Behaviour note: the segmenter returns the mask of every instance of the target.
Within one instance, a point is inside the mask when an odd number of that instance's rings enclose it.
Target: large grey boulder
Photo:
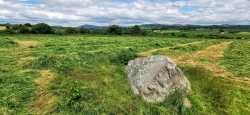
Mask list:
[[[169,57],[165,56],[151,56],[153,57],[137,58],[134,60],[130,60],[125,70],[128,75],[128,79],[131,87],[134,93],[135,94],[140,96],[145,100],[149,102],[153,102],[162,101],[168,96],[172,93],[178,89],[184,92],[188,92],[192,89],[190,83],[183,73]]]

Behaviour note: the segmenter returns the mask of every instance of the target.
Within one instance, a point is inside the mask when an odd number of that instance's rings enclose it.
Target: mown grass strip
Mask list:
[[[238,76],[250,77],[250,62],[249,64],[250,56],[250,42],[244,41],[245,40],[241,41],[239,40],[237,41],[233,41],[235,42],[231,43],[227,50],[225,51],[224,56],[220,59],[220,63],[226,67],[227,69],[233,73]]]

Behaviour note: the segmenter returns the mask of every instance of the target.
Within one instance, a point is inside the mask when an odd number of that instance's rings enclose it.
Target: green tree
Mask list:
[[[131,30],[131,34],[134,35],[139,35],[141,33],[141,29],[140,26],[136,25],[134,25]]]
[[[31,30],[33,32],[31,33],[38,34],[49,34],[53,33],[52,28],[47,24],[43,23],[39,23],[35,25],[34,25]]]
[[[119,27],[119,25],[111,25],[107,28],[107,32],[110,34],[117,35],[121,35],[122,33],[122,29],[123,28]]]
[[[10,23],[6,23],[6,25],[5,23],[6,29],[11,29],[11,24]]]
[[[83,27],[81,27],[80,26],[79,31],[80,34],[84,34],[89,33],[89,30]]]
[[[33,26],[29,23],[25,23],[24,26],[28,27],[32,27]]]
[[[19,29],[19,33],[24,34],[30,33],[30,31],[28,27],[24,26],[20,26]]]
[[[176,34],[175,33],[171,33],[172,36],[176,36]]]
[[[11,27],[13,30],[17,30],[21,27],[19,25],[15,24],[16,25],[12,25]]]
[[[77,34],[78,32],[76,28],[72,27],[68,27],[65,29],[65,33],[68,34]]]

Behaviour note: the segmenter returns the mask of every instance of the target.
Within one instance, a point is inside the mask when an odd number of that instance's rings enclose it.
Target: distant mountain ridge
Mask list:
[[[83,27],[89,29],[96,29],[103,28],[107,28],[109,26],[99,26],[93,25],[85,24],[78,27]]]
[[[186,30],[203,29],[250,29],[250,25],[231,25],[227,24],[217,25],[199,25],[183,24],[143,24],[139,25],[141,28],[148,29],[177,29]],[[107,28],[110,26],[99,26],[87,24],[86,24],[79,26],[79,28],[82,27],[89,29],[98,29]],[[130,26],[123,26],[124,28],[128,27],[132,27]]]

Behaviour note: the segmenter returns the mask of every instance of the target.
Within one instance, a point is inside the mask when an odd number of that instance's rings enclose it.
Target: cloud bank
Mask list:
[[[74,26],[79,26],[85,24],[104,25],[117,24],[125,26],[129,25],[140,24],[158,23],[165,24],[250,24],[250,0],[219,0],[221,1],[215,0],[0,0],[0,23],[30,23],[34,24],[36,23],[43,22],[47,23],[51,25]]]

